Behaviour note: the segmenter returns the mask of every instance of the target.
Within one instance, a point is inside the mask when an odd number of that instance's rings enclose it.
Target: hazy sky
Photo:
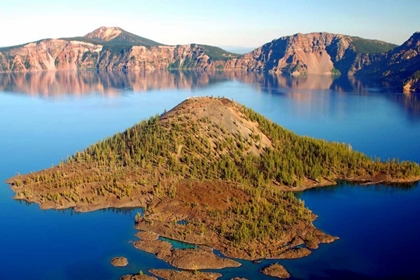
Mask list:
[[[300,0],[263,0],[259,1],[221,0],[167,0],[163,1],[119,0],[1,0],[0,31],[0,46],[9,46],[45,38],[81,36],[101,26],[118,26],[132,33],[166,44],[175,44],[198,43],[222,46],[256,47],[279,37],[293,34],[325,31],[381,40],[401,44],[416,31],[420,31],[420,0]]]

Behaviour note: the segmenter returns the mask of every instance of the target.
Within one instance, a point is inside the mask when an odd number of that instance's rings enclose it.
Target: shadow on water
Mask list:
[[[387,191],[396,192],[409,192],[417,188],[419,184],[418,182],[407,183],[391,184],[382,184],[361,185],[360,183],[343,181],[337,181],[337,185],[315,188],[308,189],[301,192],[297,192],[296,195],[298,196],[303,193],[316,193],[335,192],[339,192],[343,188],[351,187],[358,188],[368,188],[371,190],[377,191],[382,193]]]

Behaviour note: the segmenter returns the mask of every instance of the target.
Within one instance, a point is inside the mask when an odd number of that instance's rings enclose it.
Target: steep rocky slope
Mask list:
[[[391,49],[397,46],[388,43],[375,40],[369,40],[338,34],[324,33],[294,34],[296,35],[282,37],[266,44],[243,56],[236,61],[235,67],[250,70],[266,71],[274,73],[295,75],[306,74],[351,74],[363,67],[365,58],[368,54],[361,53],[364,51],[374,53]]]
[[[0,72],[23,72],[27,71],[92,69],[112,71],[149,71],[169,69],[220,70],[230,70],[268,72],[275,74],[283,74],[296,76],[310,74],[346,75],[379,80],[385,80],[399,86],[409,92],[419,90],[420,82],[415,73],[420,70],[419,39],[420,33],[415,33],[409,40],[399,47],[385,42],[323,32],[319,33],[297,34],[276,39],[242,56],[227,52],[217,47],[197,44],[167,46],[131,33],[117,27],[108,28],[102,27],[82,37],[42,40],[15,47],[0,48]]]
[[[400,46],[386,53],[371,56],[370,61],[366,61],[364,65],[356,74],[359,77],[373,77],[371,78],[386,80],[398,84],[402,82],[404,83],[404,90],[407,92],[414,91],[418,91],[420,88],[419,80],[420,74],[420,32],[416,32],[404,43]]]
[[[0,48],[0,72],[17,72],[51,70],[76,70],[81,69],[120,70],[141,70],[184,69],[210,69],[215,70],[216,65],[211,64],[212,60],[224,61],[237,57],[237,55],[227,52],[217,47],[195,44],[171,46],[166,46],[148,39],[133,34],[116,27],[108,28],[102,27],[82,37],[55,39],[47,39],[14,47]]]
[[[240,57],[216,47],[196,44],[170,46],[166,46],[148,39],[135,35],[117,27],[102,27],[82,37],[43,40],[19,46],[0,49],[0,72],[83,69],[118,70],[147,70],[180,69],[219,70],[235,70],[258,71],[296,75],[303,74],[350,74],[360,69],[366,64],[365,60],[372,60],[364,55],[359,51],[377,52],[390,49],[396,46],[384,42],[369,40],[337,34],[322,33],[299,34],[279,38],[258,48],[251,52]]]

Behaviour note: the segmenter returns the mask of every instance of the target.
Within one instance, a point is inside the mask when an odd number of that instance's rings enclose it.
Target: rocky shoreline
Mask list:
[[[133,242],[134,247],[152,254],[176,268],[190,270],[232,268],[240,265],[234,258],[246,260],[273,259],[293,259],[307,256],[322,243],[330,243],[339,238],[323,232],[315,227],[313,223],[317,216],[292,192],[315,187],[331,186],[341,179],[366,183],[387,182],[403,183],[420,180],[420,166],[416,163],[393,161],[379,162],[355,151],[348,145],[299,136],[270,121],[263,116],[227,98],[203,97],[188,99],[164,114],[155,116],[89,147],[56,166],[42,171],[13,177],[7,181],[16,193],[15,199],[38,203],[42,209],[62,209],[74,207],[76,211],[87,211],[111,207],[141,207],[145,210],[135,216],[135,228],[142,232],[136,234],[140,239]],[[198,245],[187,249],[173,248],[172,243],[162,238]],[[212,250],[219,250],[225,257],[221,257]]]
[[[145,233],[140,234],[142,240],[133,242],[134,247],[143,251],[154,254],[158,258],[168,263],[176,268],[187,270],[217,269],[221,269],[229,267],[239,267],[241,264],[230,259],[218,257],[214,254],[212,249],[208,248],[197,247],[196,249],[174,249],[170,242],[154,239],[157,236],[152,233]],[[152,239],[148,239],[148,235],[153,235]]]

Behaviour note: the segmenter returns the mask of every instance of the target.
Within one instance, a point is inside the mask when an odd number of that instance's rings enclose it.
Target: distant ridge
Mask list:
[[[284,36],[267,43],[243,55],[239,55],[214,46],[195,44],[169,46],[128,32],[119,27],[101,27],[83,36],[57,39],[47,39],[12,47],[0,48],[0,72],[18,72],[52,70],[83,70],[90,69],[112,71],[149,71],[170,69],[171,70],[192,70],[223,71],[227,70],[265,72],[273,74],[289,75],[293,76],[313,74],[354,76],[388,82],[403,89],[407,92],[420,91],[420,67],[419,32],[415,33],[407,42],[400,46],[381,41],[325,32],[316,32],[305,34],[298,33],[290,36]]]

